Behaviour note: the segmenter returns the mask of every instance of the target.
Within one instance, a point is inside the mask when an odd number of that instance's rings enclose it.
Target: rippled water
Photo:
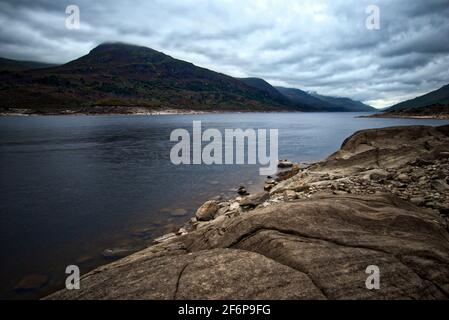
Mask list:
[[[279,129],[279,157],[297,161],[313,161],[322,159],[339,148],[345,138],[359,129],[400,125],[419,124],[440,125],[449,121],[423,120],[354,118],[357,113],[255,113],[241,114],[220,114],[153,116],[92,116],[0,117],[0,237],[1,253],[0,298],[37,298],[63,285],[65,267],[70,264],[79,264],[82,273],[109,261],[100,255],[105,248],[124,247],[138,249],[151,242],[154,237],[178,227],[191,216],[201,203],[217,194],[234,195],[233,188],[243,184],[255,190],[259,188],[263,180],[258,174],[258,166],[238,165],[207,166],[203,165],[175,166],[170,162],[169,153],[173,143],[168,142],[171,131],[177,128],[185,128],[191,131],[193,120],[201,120],[204,128],[232,128]],[[18,292],[13,289],[19,280],[30,273],[47,275],[50,281],[40,290],[29,292]]]

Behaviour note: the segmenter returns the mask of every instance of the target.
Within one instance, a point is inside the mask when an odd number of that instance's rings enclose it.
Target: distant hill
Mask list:
[[[449,104],[449,84],[444,86],[439,89],[413,99],[401,102],[385,110],[388,112],[401,110],[406,109],[414,108],[423,107],[440,104],[445,105]]]
[[[152,109],[168,108],[202,110],[239,110],[243,111],[262,110],[270,111],[283,110],[297,110],[291,106],[270,96],[266,91],[258,89],[232,77],[199,67],[187,62],[179,60],[149,48],[124,44],[102,44],[83,57],[63,65],[50,68],[30,70],[18,72],[0,72],[0,107],[30,108],[44,113],[60,109],[87,108],[94,106],[126,106],[133,107],[137,106]]]
[[[344,109],[339,107],[336,108],[332,105],[322,100],[317,98],[302,90],[294,88],[275,87],[277,90],[289,99],[296,104],[301,105],[308,111],[344,111]]]
[[[294,88],[276,87],[277,90],[297,104],[301,105],[309,111],[317,111],[340,112],[369,112],[376,111],[376,109],[361,102],[352,100],[344,97],[332,97],[306,92],[302,90]]]
[[[356,101],[349,98],[343,97],[335,97],[320,95],[315,93],[311,93],[311,95],[328,103],[336,107],[343,108],[345,112],[346,111],[359,112],[370,112],[377,111],[375,108],[365,104],[359,101]]]
[[[3,58],[0,57],[0,71],[19,71],[35,69],[47,68],[55,66],[55,64],[50,64],[32,61],[22,61]]]
[[[272,98],[283,103],[289,103],[290,100],[285,96],[279,92],[276,88],[263,79],[257,78],[236,78],[239,80],[250,86],[258,89],[268,93]]]

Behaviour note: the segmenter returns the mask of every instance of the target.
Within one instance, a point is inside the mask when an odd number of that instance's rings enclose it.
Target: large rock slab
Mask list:
[[[163,244],[152,247],[87,274],[81,281],[81,290],[68,291],[64,290],[51,295],[49,299],[303,299],[399,299],[443,299],[449,297],[449,237],[439,216],[390,195],[362,196],[321,196],[304,201],[295,201],[255,210],[232,219],[226,219]],[[365,271],[369,265],[377,265],[380,269],[381,290],[368,290],[364,284],[368,276]]]
[[[362,168],[371,167],[398,168],[411,161],[419,159],[428,159],[432,160],[449,151],[449,125],[437,127],[425,126],[387,127],[389,128],[363,130],[355,133],[344,141],[340,150],[328,157],[326,161],[317,166],[316,169],[325,170],[336,168],[346,168],[345,174],[355,173]]]
[[[146,250],[116,263],[100,268],[84,277],[81,282],[81,290],[70,291],[66,290],[54,294],[47,299],[199,299],[269,299],[275,296],[281,299],[302,299],[306,298],[323,299],[323,295],[314,285],[307,275],[293,269],[257,253],[235,249],[215,249],[191,253],[187,253],[183,250],[170,250],[157,253]]]

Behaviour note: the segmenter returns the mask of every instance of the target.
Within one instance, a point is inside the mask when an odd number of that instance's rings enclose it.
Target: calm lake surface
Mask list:
[[[431,120],[356,118],[357,113],[234,113],[224,114],[140,116],[82,116],[0,117],[0,241],[1,249],[0,298],[12,299],[37,298],[63,286],[66,266],[76,263],[84,273],[97,266],[111,261],[101,256],[104,249],[121,247],[139,249],[152,242],[155,237],[180,226],[193,215],[195,209],[205,201],[217,195],[236,196],[234,189],[243,184],[250,190],[259,190],[264,178],[258,175],[258,166],[237,165],[208,166],[204,165],[176,166],[170,162],[170,149],[174,144],[169,141],[171,131],[179,127],[192,131],[192,120],[202,120],[203,129],[217,128],[222,131],[226,128],[279,129],[279,158],[300,162],[307,162],[321,160],[338,149],[345,138],[360,129],[412,124],[443,125],[449,121]],[[40,290],[19,292],[13,289],[23,277],[35,274],[46,275],[49,282]]]

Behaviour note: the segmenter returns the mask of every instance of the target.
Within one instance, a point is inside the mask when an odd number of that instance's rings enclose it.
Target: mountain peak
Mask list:
[[[101,44],[100,44],[90,51],[90,53],[102,53],[110,51],[140,51],[153,52],[157,52],[157,51],[150,48],[131,44],[120,42],[106,42]]]
[[[83,64],[88,64],[92,66],[99,65],[133,64],[158,63],[172,58],[161,52],[146,47],[117,42],[110,42],[106,43],[102,43],[90,51],[89,54],[67,64],[69,67],[75,63],[76,65]]]

